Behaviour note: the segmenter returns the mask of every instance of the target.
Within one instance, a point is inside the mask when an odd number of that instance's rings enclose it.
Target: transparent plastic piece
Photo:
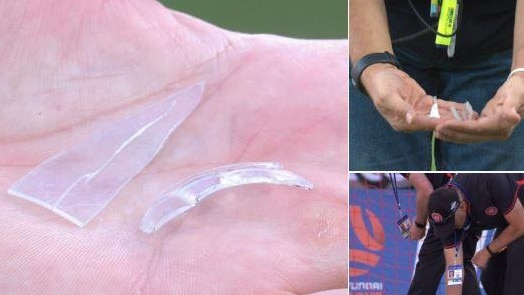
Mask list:
[[[452,114],[456,120],[462,121],[466,121],[474,119],[473,118],[474,112],[472,107],[468,100],[463,106],[460,113],[458,112],[456,108],[452,106],[451,109]]]
[[[41,205],[64,217],[80,227],[84,226],[100,212],[118,193],[129,181],[148,165],[157,154],[170,134],[189,116],[199,103],[203,92],[204,83],[201,83],[176,93],[156,104],[139,113],[122,120],[101,133],[95,135],[76,147],[58,154],[45,161],[24,176],[8,189],[8,193]]]
[[[158,230],[165,224],[179,215],[195,206],[204,199],[215,192],[232,187],[249,184],[258,184],[262,183],[294,186],[308,190],[313,189],[313,184],[308,180],[289,171],[283,169],[281,164],[273,162],[254,162],[250,163],[241,163],[223,166],[197,174],[177,184],[169,190],[157,200],[153,204],[146,212],[141,222],[140,228],[142,232],[150,234]]]

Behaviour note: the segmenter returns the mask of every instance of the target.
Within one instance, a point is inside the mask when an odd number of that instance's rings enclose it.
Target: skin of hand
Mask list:
[[[524,209],[519,199],[517,199],[514,206],[512,210],[504,216],[509,225],[490,243],[490,250],[496,253],[503,251],[510,243],[524,235]],[[472,260],[474,264],[481,268],[485,268],[489,259],[491,256],[485,247],[484,249],[476,253]]]
[[[436,137],[440,139],[457,143],[465,143],[506,140],[510,137],[515,127],[519,124],[524,113],[524,73],[516,73],[498,89],[495,95],[486,105],[482,111],[479,120],[461,121],[448,121],[437,127]]]
[[[362,72],[361,81],[371,98],[376,108],[394,130],[406,132],[423,131],[430,131],[435,129],[437,125],[452,119],[451,106],[459,107],[459,104],[438,99],[440,119],[428,118],[433,102],[433,97],[427,95],[420,85],[405,73],[391,64],[379,64],[370,65]],[[387,21],[387,15],[384,0],[350,0],[349,4],[351,8],[349,12],[349,49],[352,62],[356,64],[359,59],[368,54],[387,51],[393,52]]]
[[[415,223],[416,222],[423,224],[427,223],[428,215],[428,206],[429,196],[433,190],[433,186],[424,173],[410,173],[408,179],[411,185],[415,188],[416,192],[416,217],[413,218],[412,226],[410,228],[410,238],[413,240],[417,240],[422,239],[425,235],[426,229],[417,227]]]
[[[76,294],[83,290],[95,294],[346,294],[348,225],[346,173],[347,138],[347,41],[307,41],[264,35],[247,35],[223,30],[184,14],[169,11],[154,1],[138,0],[74,1],[41,0],[38,4],[28,1],[5,1],[0,4],[2,20],[0,61],[9,70],[0,76],[0,218],[0,290],[7,294]],[[135,113],[174,92],[201,81],[207,82],[201,105],[172,135],[152,163],[123,189],[115,199],[86,227],[80,228],[42,207],[7,194],[8,187],[38,164],[55,154],[81,143],[93,133],[105,129],[120,119]],[[268,160],[282,162],[286,168],[311,180],[316,189],[305,191],[292,187],[264,185],[245,186],[219,192],[151,236],[139,232],[140,218],[160,193],[182,179],[205,169],[235,162]]]
[[[417,218],[413,218],[412,223],[412,224],[409,231],[410,235],[411,236],[409,236],[411,240],[419,240],[423,238],[424,238],[426,230],[424,229],[426,228],[420,228],[415,225],[416,219]]]
[[[514,128],[519,124],[524,113],[524,73],[517,72],[500,87],[494,97],[485,106],[481,114],[481,118],[477,121],[455,122],[451,121],[437,127],[437,137],[443,140],[459,143],[464,143],[505,140],[509,138]],[[512,68],[522,68],[524,64],[524,0],[517,0],[515,16],[514,36]]]
[[[370,66],[362,73],[361,80],[378,111],[388,122],[394,130],[403,132],[426,131],[430,131],[435,129],[437,125],[453,119],[451,111],[451,106],[458,108],[460,104],[440,99],[437,100],[440,118],[432,118],[428,117],[434,101],[433,97],[427,95],[420,85],[408,75],[394,66],[389,64],[375,64]]]
[[[473,258],[472,259],[472,263],[478,267],[482,269],[486,268],[488,262],[491,257],[490,253],[485,249],[481,249],[483,250],[476,252]]]

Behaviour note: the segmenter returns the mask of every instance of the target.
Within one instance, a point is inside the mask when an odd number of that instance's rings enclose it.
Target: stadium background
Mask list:
[[[403,239],[397,226],[396,221],[400,218],[391,184],[390,176],[386,174],[350,174],[349,205],[349,295],[402,295],[407,293],[422,240],[419,242]],[[415,214],[415,192],[404,178],[397,173],[396,177],[399,190],[399,197],[403,212],[412,218]],[[477,250],[482,249],[491,240],[492,232],[485,231],[477,246]],[[445,295],[443,282],[442,281],[437,294]]]
[[[218,2],[206,0],[161,0],[163,4],[173,9],[185,12],[219,26],[230,30],[248,33],[267,33],[300,38],[329,39],[347,39],[347,27],[348,1],[344,0],[319,1],[313,0],[292,0],[280,1],[276,0],[252,1],[223,0]]]

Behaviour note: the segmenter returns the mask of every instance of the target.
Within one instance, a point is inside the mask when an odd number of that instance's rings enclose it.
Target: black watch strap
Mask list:
[[[417,228],[424,229],[426,228],[426,223],[420,223],[416,221],[414,222]]]
[[[372,53],[364,56],[358,60],[351,70],[351,79],[353,84],[363,93],[367,95],[367,93],[360,81],[362,73],[365,69],[371,65],[378,63],[388,63],[400,68],[400,65],[396,57],[392,54],[386,51],[382,53]]]

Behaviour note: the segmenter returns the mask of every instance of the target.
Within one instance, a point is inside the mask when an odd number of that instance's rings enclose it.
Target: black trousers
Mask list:
[[[435,295],[439,286],[443,274],[445,270],[445,264],[444,247],[440,239],[434,236],[432,226],[430,226],[419,253],[419,260],[416,266],[414,275],[407,295]],[[466,236],[462,244],[463,248],[464,262],[464,268],[463,295],[479,295],[480,291],[475,269],[471,261],[476,249],[476,245],[481,232],[477,231],[470,231]],[[503,293],[497,293],[500,295]]]
[[[481,281],[485,290],[488,295],[520,295],[524,294],[524,237],[521,237],[508,245],[507,249],[489,259],[486,269],[481,272]],[[496,238],[503,229],[497,229],[495,236]]]

